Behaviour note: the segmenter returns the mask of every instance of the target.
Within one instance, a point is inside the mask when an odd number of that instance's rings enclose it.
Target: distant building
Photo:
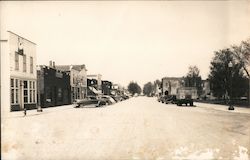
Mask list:
[[[102,93],[105,95],[111,95],[112,87],[112,82],[108,81],[102,81]]]
[[[4,73],[3,80],[3,84],[1,81],[1,86],[6,89],[5,95],[11,96],[4,101],[4,105],[8,108],[3,108],[2,111],[16,111],[23,110],[24,108],[28,109],[32,109],[36,108],[37,100],[36,94],[37,90],[36,85],[37,81],[36,72],[36,44],[33,42],[15,33],[8,31],[6,40],[1,40],[1,62],[3,62],[5,69],[10,70]],[[8,82],[5,81],[9,78]],[[4,58],[4,61],[2,61],[2,58]],[[6,104],[9,102],[9,105]]]
[[[86,97],[87,91],[87,70],[85,66],[86,65],[55,65],[55,68],[62,71],[69,73],[70,77],[71,93],[71,100],[72,102],[76,100],[77,99],[83,99]]]
[[[70,77],[69,73],[64,72],[48,66],[46,66],[41,65],[37,67],[37,72],[38,86],[37,84],[38,92],[38,105],[42,107],[48,107],[64,105],[71,104],[71,94],[70,96],[71,90],[70,81]]]
[[[112,84],[112,87],[111,94],[116,95],[120,95],[124,94],[124,89],[121,85],[117,84]]]
[[[208,80],[202,80],[202,93],[201,97],[204,99],[210,98],[208,97],[211,95],[210,84]]]
[[[95,75],[87,75],[87,78],[91,80],[91,79],[95,79],[97,82],[96,86],[95,86],[97,90],[102,90],[102,79],[101,81],[102,75],[101,74],[97,74]]]
[[[183,78],[175,77],[166,77],[162,78],[162,95],[176,95],[177,93],[177,89],[184,86],[184,80]]]

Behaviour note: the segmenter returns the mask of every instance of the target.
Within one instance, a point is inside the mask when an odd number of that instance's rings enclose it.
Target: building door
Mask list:
[[[22,92],[22,95],[21,93],[22,97],[21,101],[22,107],[23,110],[25,106],[25,103],[28,103],[28,81],[24,80],[23,83],[22,90],[21,88]]]

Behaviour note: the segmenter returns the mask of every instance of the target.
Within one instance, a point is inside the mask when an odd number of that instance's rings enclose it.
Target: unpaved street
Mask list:
[[[199,103],[195,103],[196,107],[178,107],[172,104],[163,104],[156,101],[156,98],[140,97],[136,97],[113,105],[99,108],[78,108],[68,107],[64,109],[48,109],[40,114],[30,114],[26,117],[21,117],[22,113],[13,113],[20,116],[10,117],[2,120],[2,159],[21,159],[25,160],[34,159],[89,159],[105,159],[109,160],[113,159],[117,160],[122,159],[192,159],[249,159],[250,149],[250,112],[231,112],[221,109],[216,109],[211,105]],[[225,108],[225,106],[220,107]]]

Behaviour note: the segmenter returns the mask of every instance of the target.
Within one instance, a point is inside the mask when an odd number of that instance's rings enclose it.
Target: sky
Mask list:
[[[102,74],[102,79],[107,80],[127,86],[130,81],[135,81],[142,85],[148,82],[165,77],[181,77],[187,75],[189,65],[195,65],[200,69],[200,73],[203,79],[206,79],[209,73],[209,66],[215,51],[228,47],[233,44],[239,45],[242,40],[246,40],[250,35],[250,1],[244,0],[238,1],[117,1],[77,1],[73,2],[67,1],[46,1],[42,2],[12,1],[0,1],[0,15],[1,39],[5,39],[8,30],[18,34],[36,43],[37,45],[37,63],[48,65],[50,60],[54,60],[57,65],[68,64],[85,64],[89,74]]]

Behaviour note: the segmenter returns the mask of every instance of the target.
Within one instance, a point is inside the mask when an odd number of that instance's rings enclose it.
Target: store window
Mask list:
[[[31,103],[35,103],[36,102],[35,95],[35,82],[33,81],[29,81],[29,102]]]
[[[28,81],[23,81],[24,85],[23,93],[24,99],[24,103],[28,103]]]
[[[12,78],[10,83],[11,89],[11,96],[10,94],[11,98],[11,104],[17,104],[19,101],[19,87],[18,83],[19,85],[19,80],[18,79],[14,79]]]
[[[14,81],[13,83],[14,80],[15,79],[11,79],[11,99],[11,101],[12,105],[15,101],[15,92],[14,85],[13,86],[12,84],[14,84]]]

